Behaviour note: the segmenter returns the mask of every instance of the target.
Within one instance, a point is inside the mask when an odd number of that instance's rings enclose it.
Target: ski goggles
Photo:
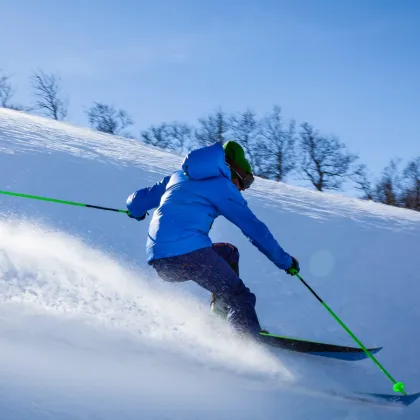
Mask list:
[[[229,165],[231,170],[236,176],[240,185],[241,189],[244,190],[248,189],[253,183],[255,179],[253,175],[244,171],[235,165],[230,162],[228,163]]]

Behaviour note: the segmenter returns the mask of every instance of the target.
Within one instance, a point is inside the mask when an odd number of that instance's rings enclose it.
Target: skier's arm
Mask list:
[[[166,186],[169,182],[170,176],[167,176],[157,183],[151,187],[141,189],[135,192],[128,197],[126,204],[128,210],[132,216],[136,217],[140,217],[144,215],[149,210],[158,207],[160,203],[160,199],[166,190]]]
[[[251,242],[255,246],[275,264],[279,269],[287,270],[292,264],[292,257],[282,249],[271,233],[266,225],[258,219],[250,209],[240,193],[236,189],[233,184],[225,184],[224,191],[217,195],[217,199],[216,206],[221,214],[238,227]]]

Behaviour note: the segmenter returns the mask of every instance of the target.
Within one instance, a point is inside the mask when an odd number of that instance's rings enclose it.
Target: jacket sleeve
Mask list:
[[[151,187],[141,189],[135,192],[128,197],[126,204],[128,211],[135,217],[140,217],[144,215],[148,210],[155,208],[159,206],[162,195],[165,193],[167,185],[171,176],[167,176],[157,183]]]
[[[265,224],[258,219],[250,209],[239,191],[232,185],[226,185],[223,191],[218,194],[215,204],[221,214],[238,227],[254,246],[268,258],[278,267],[283,270],[288,269],[292,264],[292,259],[290,255],[284,251],[275,239]]]

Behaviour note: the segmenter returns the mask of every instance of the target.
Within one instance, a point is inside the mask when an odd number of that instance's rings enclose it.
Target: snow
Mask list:
[[[420,402],[405,409],[387,408],[335,399],[322,391],[329,389],[392,393],[392,384],[370,360],[349,363],[261,348],[229,336],[227,327],[208,314],[208,294],[190,283],[174,286],[163,283],[145,262],[145,245],[148,223],[130,220],[123,214],[0,195],[0,419],[257,419],[420,419]],[[245,197],[252,209],[267,224],[284,248],[300,260],[303,277],[367,346],[385,346],[377,357],[395,378],[404,382],[409,393],[420,390],[419,276],[416,264],[420,249],[420,213],[258,179]],[[183,158],[143,145],[135,140],[116,137],[22,113],[0,109],[0,189],[122,209],[130,192],[149,185],[179,167]],[[214,241],[232,242],[240,248],[242,280],[257,294],[257,309],[262,325],[274,333],[352,346],[352,340],[299,281],[284,274],[253,247],[235,226],[222,219],[215,222],[211,235]]]

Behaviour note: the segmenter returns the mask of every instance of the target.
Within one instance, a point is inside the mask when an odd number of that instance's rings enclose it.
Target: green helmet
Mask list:
[[[252,174],[252,168],[248,160],[246,159],[244,150],[240,144],[232,140],[226,142],[223,146],[227,160],[234,164],[245,172],[245,173]]]
[[[226,161],[229,166],[231,170],[231,175],[232,179],[237,179],[239,183],[241,190],[248,189],[254,181],[254,177],[252,173],[252,168],[249,162],[246,158],[243,148],[235,141],[227,141],[223,146],[225,153]]]

